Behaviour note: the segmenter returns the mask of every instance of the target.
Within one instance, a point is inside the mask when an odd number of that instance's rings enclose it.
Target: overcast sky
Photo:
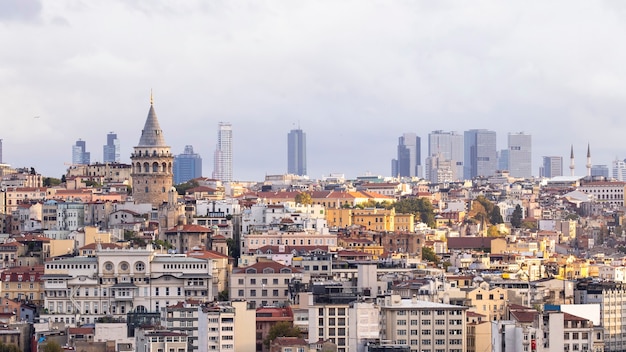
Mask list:
[[[33,166],[46,176],[60,177],[71,160],[71,147],[78,138],[85,139],[93,161],[101,161],[107,132],[116,131],[121,141],[122,162],[128,162],[132,147],[138,143],[149,106],[150,88],[154,91],[155,108],[166,139],[174,154],[180,154],[188,143],[203,157],[203,175],[211,176],[218,121],[232,122],[234,138],[234,177],[238,180],[261,180],[267,174],[286,173],[287,133],[298,124],[307,134],[309,176],[316,178],[338,172],[352,178],[366,173],[390,175],[390,160],[395,157],[398,136],[411,131],[422,137],[422,154],[425,158],[429,131],[491,128],[498,133],[498,149],[506,148],[506,133],[523,131],[533,135],[533,174],[537,174],[542,155],[563,155],[566,175],[571,143],[575,147],[577,174],[584,175],[586,147],[590,142],[594,164],[610,164],[615,158],[626,159],[626,1],[366,1],[287,1],[159,1],[1,0],[0,13],[0,136],[4,141],[4,162],[16,166]]]

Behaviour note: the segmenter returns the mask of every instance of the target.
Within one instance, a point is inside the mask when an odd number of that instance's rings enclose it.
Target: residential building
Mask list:
[[[25,301],[42,306],[44,302],[44,291],[41,278],[44,272],[43,264],[35,266],[28,266],[14,267],[4,270],[0,275],[2,282],[1,292],[4,298],[19,301]]]
[[[626,188],[626,182],[614,181],[616,182],[604,181],[596,181],[594,182],[587,182],[578,187],[578,191],[591,195],[592,195],[596,203],[602,204],[608,207],[624,207],[624,196]]]
[[[183,352],[187,351],[187,337],[185,334],[171,331],[155,331],[140,329],[136,339],[136,351],[156,351]]]
[[[165,241],[170,244],[177,253],[185,253],[190,251],[195,248],[212,248],[209,244],[209,240],[212,230],[206,227],[196,225],[180,224],[172,228],[165,230]]]
[[[273,305],[278,305],[291,300],[292,294],[290,287],[296,282],[304,283],[308,283],[310,279],[310,275],[302,270],[280,264],[276,262],[259,262],[247,267],[239,268],[235,268],[231,274],[229,288],[230,292],[229,296],[231,300],[246,300],[252,308]]]
[[[626,291],[621,283],[609,282],[594,282],[586,280],[581,280],[576,285],[574,292],[574,304],[600,304],[600,324],[603,328],[603,336],[600,340],[604,340],[604,351],[610,352],[626,350],[626,341],[623,337],[626,332],[626,328],[622,322],[622,317],[626,316]]]
[[[519,178],[524,178],[528,179],[532,177],[532,138],[530,134],[521,132],[517,133],[508,133],[508,170],[511,176]]]
[[[256,350],[260,352],[267,352],[270,350],[264,346],[263,341],[270,331],[270,329],[278,323],[285,322],[293,324],[294,318],[292,310],[289,306],[281,307],[268,306],[266,307],[260,307],[256,309]]]
[[[90,164],[90,153],[86,151],[86,141],[80,139],[75,142],[75,144],[72,148],[72,164],[86,165]]]
[[[107,143],[103,147],[103,163],[120,163],[120,145],[118,137],[117,139],[117,134],[113,132],[109,132],[107,135]]]
[[[202,176],[202,159],[200,155],[194,152],[192,145],[186,145],[183,153],[176,156],[173,161],[174,173],[174,184],[178,185]]]
[[[131,155],[133,187],[133,197],[135,202],[140,203],[149,203],[156,207],[168,202],[172,191],[173,177],[173,157],[170,151],[170,147],[166,143],[155,112],[152,96],[151,95],[149,112],[138,145],[134,147],[134,151]]]
[[[222,302],[210,304],[200,307],[198,313],[198,352],[206,352],[213,351],[228,352],[232,351],[243,352],[256,352],[256,334],[252,333],[255,331],[256,313],[255,309],[251,309],[246,301],[233,301],[228,304]]]
[[[380,307],[381,339],[403,346],[410,346],[410,351],[439,350],[454,352],[466,351],[466,307],[440,303],[420,301],[415,298],[403,299],[398,295],[386,295],[378,301]]]
[[[563,157],[559,156],[544,156],[542,166],[540,169],[540,177],[552,178],[559,176],[563,176]]]
[[[299,128],[290,131],[288,135],[288,173],[302,176],[307,175],[306,148],[306,134]]]
[[[421,176],[421,143],[420,138],[414,133],[404,133],[399,139],[397,150],[397,158],[392,160],[392,177],[417,177]]]
[[[213,178],[217,179],[224,182],[229,182],[233,180],[233,145],[232,124],[225,122],[219,122],[218,127],[218,133],[217,144],[214,156],[214,167]]]
[[[166,327],[168,331],[181,333],[187,336],[187,352],[191,352],[198,351],[198,326],[199,308],[200,306],[199,301],[188,300],[179,302],[173,305],[167,306],[162,316],[163,321],[162,326]]]
[[[496,132],[484,129],[475,129],[464,132],[464,179],[471,179],[478,176],[489,176],[494,175],[497,168],[496,133]]]

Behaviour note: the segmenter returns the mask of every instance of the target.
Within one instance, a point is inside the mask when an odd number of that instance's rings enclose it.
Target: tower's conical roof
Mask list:
[[[142,133],[138,146],[141,147],[150,146],[148,147],[156,146],[163,147],[167,146],[154,109],[152,97],[151,98],[150,108],[148,114]]]

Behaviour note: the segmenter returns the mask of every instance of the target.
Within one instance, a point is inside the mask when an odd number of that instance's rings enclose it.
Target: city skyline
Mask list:
[[[183,6],[142,1],[75,4],[69,1],[44,2],[28,0],[29,7],[10,1],[0,3],[0,21],[5,29],[0,35],[7,49],[0,53],[0,90],[6,98],[0,109],[4,143],[3,161],[14,165],[31,165],[46,174],[58,177],[71,161],[66,149],[79,137],[93,146],[100,146],[103,134],[114,129],[122,142],[121,162],[128,162],[135,131],[142,127],[146,93],[154,87],[163,129],[172,133],[168,141],[176,151],[189,144],[208,157],[217,143],[213,126],[219,121],[230,121],[237,129],[233,177],[244,181],[284,172],[284,158],[270,158],[284,153],[284,132],[275,126],[291,126],[294,118],[307,123],[308,145],[307,172],[312,178],[339,172],[353,178],[366,173],[389,174],[389,160],[394,157],[398,134],[412,130],[424,139],[430,131],[482,128],[498,131],[498,148],[506,148],[506,136],[515,122],[533,136],[533,174],[537,174],[544,155],[568,157],[568,145],[575,144],[579,174],[585,174],[584,144],[592,144],[594,164],[607,164],[626,157],[620,133],[626,126],[620,114],[626,107],[624,62],[626,50],[617,44],[626,28],[626,14],[613,3],[576,3],[561,1],[532,4],[512,4],[486,1],[478,4],[447,4],[358,2],[285,4],[220,3],[188,2]],[[536,13],[563,13],[558,18],[536,17]],[[211,162],[204,164],[203,175],[211,175]],[[110,17],[119,23],[110,31]],[[325,18],[330,9],[336,16]]]

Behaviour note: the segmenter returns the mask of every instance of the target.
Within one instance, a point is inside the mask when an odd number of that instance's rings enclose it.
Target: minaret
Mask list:
[[[570,167],[570,176],[574,176],[575,170],[574,154],[573,149],[573,144],[571,147],[570,164],[569,169]]]
[[[138,145],[134,147],[134,151],[131,155],[133,188],[133,198],[136,203],[150,203],[157,208],[164,203],[168,202],[169,195],[173,182],[173,174],[172,170],[173,158],[169,147],[166,143],[155,112],[153,104],[153,97],[151,91],[150,100],[150,107],[140,140]]]
[[[588,142],[587,159],[586,167],[587,171],[587,177],[591,178],[591,169],[592,165],[591,160],[590,146]]]

